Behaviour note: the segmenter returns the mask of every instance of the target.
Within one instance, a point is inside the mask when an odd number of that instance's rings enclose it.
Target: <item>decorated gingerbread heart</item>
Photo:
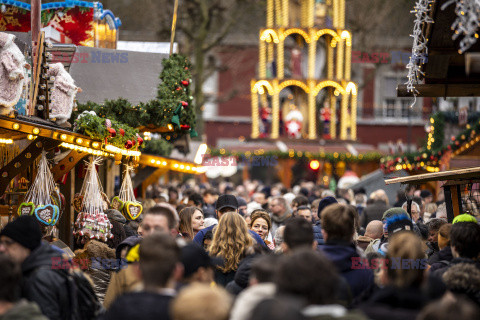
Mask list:
[[[56,221],[58,210],[58,206],[56,210],[55,207],[57,206],[50,204],[42,206],[38,206],[35,210],[35,215],[38,220],[42,223],[46,225],[52,225],[53,222]]]
[[[128,216],[129,219],[134,220],[138,218],[142,212],[143,210],[143,206],[139,203],[132,202],[128,201],[125,205],[125,211],[127,212]]]
[[[74,209],[78,212],[81,212],[82,207],[83,197],[81,194],[77,193],[78,194],[75,194],[73,201],[73,205]]]
[[[55,215],[54,213],[54,218],[51,223],[50,225],[52,225],[52,226],[56,224],[59,218],[60,214],[60,210],[58,206],[54,205]]]
[[[121,200],[120,200],[118,196],[117,196],[113,198],[110,204],[111,208],[115,209],[119,211],[121,211],[124,207],[124,202]]]
[[[18,213],[18,215],[31,215],[34,213],[35,209],[35,204],[32,202],[30,202],[26,203],[24,202],[20,204],[17,211]]]

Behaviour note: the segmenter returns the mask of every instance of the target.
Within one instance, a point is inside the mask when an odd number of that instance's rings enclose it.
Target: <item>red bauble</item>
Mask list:
[[[451,138],[452,141],[455,141],[455,137],[453,135]]]
[[[184,107],[188,107],[188,102],[182,101],[181,101],[182,106]]]
[[[133,142],[129,140],[125,143],[125,148],[127,149],[131,149],[133,146]]]
[[[119,132],[121,136],[124,136],[125,134],[125,130],[123,129],[119,129]]]
[[[110,134],[110,137],[113,138],[116,136],[116,132],[114,128],[109,128],[108,130]]]
[[[143,143],[143,139],[141,137],[137,137],[138,144],[140,147]]]
[[[186,67],[183,69],[187,70],[190,68]]]
[[[457,146],[459,146],[460,142],[459,144],[459,141],[456,141],[455,144]]]
[[[131,140],[133,145],[134,147],[136,143],[136,139],[135,138],[131,138],[133,139]]]
[[[183,84],[181,85],[188,86],[189,85],[189,81],[188,80],[184,80],[180,82]]]
[[[180,125],[180,127],[182,130],[186,130],[190,129],[190,126],[188,125]]]
[[[182,89],[181,87],[177,87],[176,90],[177,91],[183,90]]]
[[[451,145],[448,145],[447,148],[449,150],[451,150]]]

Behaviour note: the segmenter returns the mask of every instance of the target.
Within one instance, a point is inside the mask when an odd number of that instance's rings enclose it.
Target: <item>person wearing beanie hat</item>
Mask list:
[[[52,320],[69,319],[71,313],[70,298],[69,300],[70,292],[68,282],[65,270],[58,270],[64,268],[66,260],[64,260],[59,252],[46,243],[41,242],[42,234],[37,221],[33,216],[20,216],[15,220],[7,224],[0,233],[0,254],[5,254],[21,266],[22,276],[21,297],[31,301],[36,302],[45,316]]]
[[[382,221],[385,221],[390,218],[397,215],[407,215],[410,220],[410,216],[403,208],[395,207],[393,208],[391,208],[385,211],[382,217]]]
[[[315,223],[313,227],[314,240],[316,241],[318,245],[320,245],[324,244],[324,240],[322,232],[321,223],[321,214],[324,209],[333,204],[339,203],[338,202],[335,197],[330,196],[328,196],[319,201],[317,212],[316,214],[318,218]]]
[[[452,223],[453,224],[460,222],[471,222],[478,223],[477,219],[473,216],[467,213],[466,214],[462,214],[455,217]]]

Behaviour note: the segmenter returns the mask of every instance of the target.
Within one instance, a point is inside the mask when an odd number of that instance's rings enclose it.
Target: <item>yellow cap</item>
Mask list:
[[[140,244],[137,244],[129,250],[127,255],[126,258],[127,262],[138,262],[139,260],[139,250]]]

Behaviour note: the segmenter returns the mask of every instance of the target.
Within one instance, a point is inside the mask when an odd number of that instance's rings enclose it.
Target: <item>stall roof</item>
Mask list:
[[[90,101],[97,103],[102,103],[106,100],[112,100],[120,98],[124,98],[135,104],[142,102],[146,102],[155,98],[157,94],[157,87],[160,81],[159,77],[163,67],[161,61],[169,56],[167,54],[149,53],[128,51],[86,47],[78,46],[75,54],[76,56],[70,67],[70,73],[78,86],[82,88],[83,92],[77,94],[76,98],[81,104]]]
[[[139,160],[139,164],[147,166],[152,167],[167,169],[171,171],[175,171],[194,174],[199,174],[205,172],[204,167],[201,166],[192,162],[175,159],[171,158],[156,156],[157,155],[142,154]]]
[[[433,173],[429,173],[411,176],[406,177],[402,177],[385,180],[386,185],[397,183],[414,184],[420,184],[431,181],[453,181],[467,181],[476,180],[480,179],[480,167],[475,167],[473,168],[469,168],[454,170]]]

